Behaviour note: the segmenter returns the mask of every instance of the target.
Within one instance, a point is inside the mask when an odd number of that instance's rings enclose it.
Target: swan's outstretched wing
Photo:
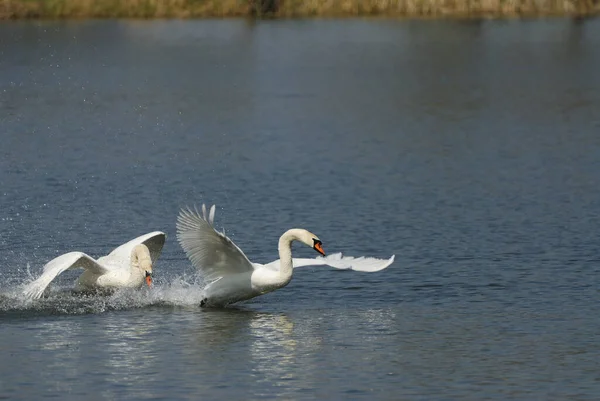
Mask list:
[[[180,244],[193,265],[201,272],[205,280],[210,281],[232,274],[236,274],[253,271],[253,266],[244,253],[225,235],[216,231],[213,226],[215,206],[211,208],[207,218],[205,205],[202,205],[203,215],[196,211],[182,209],[177,220],[177,237]]]
[[[381,259],[370,257],[360,257],[344,256],[340,253],[336,253],[324,257],[320,256],[311,259],[305,258],[293,258],[293,264],[294,268],[305,266],[327,265],[335,268],[365,272],[374,272],[382,270],[386,268],[393,263],[396,255],[392,255],[389,259]],[[280,266],[280,261],[279,259],[266,265],[267,268],[278,270]]]
[[[153,265],[160,255],[166,239],[166,235],[162,232],[156,231],[138,237],[114,249],[106,258],[113,260],[119,260],[128,265],[130,260],[132,251],[134,247],[140,244],[143,244],[147,246],[150,252],[150,255]]]
[[[49,262],[44,266],[42,275],[24,288],[24,294],[28,297],[34,299],[40,298],[46,288],[52,281],[57,276],[68,269],[81,268],[91,271],[98,275],[106,273],[107,269],[98,263],[94,259],[82,252],[71,252],[57,257]]]

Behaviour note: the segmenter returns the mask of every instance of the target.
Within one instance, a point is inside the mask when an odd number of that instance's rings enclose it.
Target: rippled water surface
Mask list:
[[[600,398],[599,238],[600,214],[600,21],[554,20],[509,22],[456,22],[369,20],[269,21],[156,21],[2,22],[0,29],[0,398],[25,400],[56,398],[63,400],[193,399],[578,400]],[[216,221],[255,262],[277,259],[277,238],[293,225],[313,230],[323,241],[326,252],[397,258],[385,271],[370,274],[317,267],[299,268],[288,287],[224,311],[199,309],[201,284],[175,239],[175,219],[180,207],[204,202],[218,204]],[[79,296],[69,291],[77,272],[61,275],[46,298],[31,303],[20,296],[20,286],[39,274],[47,260],[76,249],[98,257],[131,238],[156,229],[168,233],[167,243],[155,269],[155,288],[103,296]],[[312,250],[296,245],[294,255],[313,258]]]

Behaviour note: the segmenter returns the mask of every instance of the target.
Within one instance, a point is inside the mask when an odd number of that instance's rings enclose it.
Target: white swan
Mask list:
[[[207,218],[205,205],[202,205],[202,215],[196,210],[181,210],[177,222],[177,238],[183,249],[192,263],[201,273],[208,284],[204,289],[201,306],[215,306],[219,307],[256,297],[286,286],[292,279],[293,267],[316,265],[327,265],[337,268],[371,272],[384,269],[394,261],[394,256],[387,260],[372,258],[363,258],[343,257],[339,254],[313,259],[292,259],[291,247],[292,241],[299,241],[311,247],[324,256],[322,243],[317,236],[304,229],[290,229],[281,236],[278,245],[280,259],[265,265],[250,262],[244,253],[223,233],[217,232],[213,227],[215,206],[211,207]]]
[[[43,274],[32,282],[26,285],[23,292],[28,298],[35,299],[40,298],[46,288],[56,276],[69,269],[81,268],[85,271],[80,275],[75,284],[75,290],[80,291],[94,289],[139,288],[145,283],[150,287],[152,283],[152,269],[162,250],[166,237],[163,232],[156,231],[138,237],[114,249],[109,255],[101,257],[96,260],[82,252],[71,252],[57,257],[46,264],[43,269]]]

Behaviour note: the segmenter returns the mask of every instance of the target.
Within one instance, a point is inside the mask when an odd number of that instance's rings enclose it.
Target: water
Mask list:
[[[371,20],[269,21],[160,21],[4,22],[0,28],[0,399],[114,400],[141,399],[236,399],[591,400],[600,397],[598,317],[600,188],[600,21],[555,20],[455,22]],[[276,240],[285,229],[298,225],[319,234],[327,252],[386,257],[396,253],[396,262],[383,272],[369,274],[320,268],[299,268],[288,287],[227,310],[203,311],[198,307],[201,285],[174,236],[178,208],[204,202],[218,204],[216,221],[255,262],[276,260]],[[37,275],[48,259],[76,249],[97,257],[131,238],[153,230],[164,230],[169,237],[155,271],[155,289],[81,298],[67,292],[76,275],[70,272],[60,277],[49,298],[30,303],[19,297],[19,286]],[[314,257],[310,248],[295,246],[295,256]]]

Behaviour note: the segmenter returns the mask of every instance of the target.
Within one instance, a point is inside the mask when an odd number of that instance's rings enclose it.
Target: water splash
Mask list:
[[[31,300],[23,295],[23,285],[18,285],[0,290],[0,316],[17,316],[66,314],[73,315],[96,313],[117,310],[124,310],[157,306],[198,306],[202,298],[202,290],[204,286],[200,279],[184,277],[173,277],[168,283],[157,283],[152,288],[132,289],[121,289],[109,294],[85,294],[74,292],[70,287],[52,286],[41,299]]]

